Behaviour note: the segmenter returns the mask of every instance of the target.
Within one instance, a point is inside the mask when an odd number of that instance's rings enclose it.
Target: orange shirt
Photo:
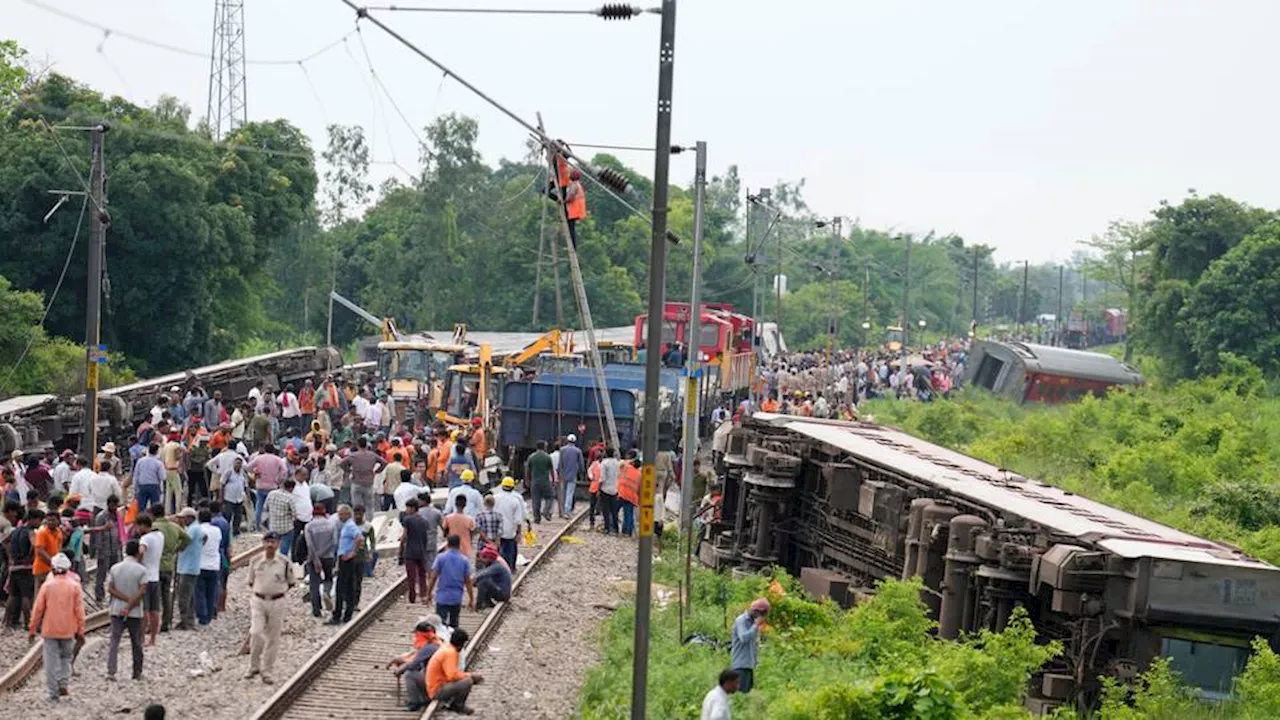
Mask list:
[[[434,653],[428,662],[426,676],[427,693],[429,698],[435,698],[439,691],[445,684],[468,678],[471,674],[459,670],[459,650],[450,644],[446,644]]]
[[[456,535],[460,537],[461,545],[458,551],[466,558],[470,559],[472,546],[471,535],[475,528],[475,521],[469,516],[464,513],[454,512],[444,517],[442,523],[445,538],[451,535]]]
[[[63,540],[61,528],[52,529],[43,525],[34,533],[33,544],[34,549],[44,549],[50,559],[61,551]],[[48,574],[51,570],[50,562],[43,559],[36,552],[32,570],[33,575],[40,576]]]
[[[761,405],[762,411],[770,413],[777,413],[779,408],[778,402],[771,398],[764,401]]]
[[[38,628],[43,638],[56,639],[71,639],[86,632],[85,615],[81,582],[68,574],[61,577],[57,576],[42,585],[32,608],[30,630],[34,633]]]
[[[213,435],[209,443],[210,447],[214,452],[214,454],[227,446],[229,442],[229,434],[220,430]]]
[[[471,436],[470,445],[476,455],[478,461],[482,463],[487,451],[487,445],[485,431],[483,427],[479,427],[475,431]]]
[[[592,463],[588,470],[588,475],[590,479],[589,493],[594,494],[598,492],[601,478],[601,469],[599,461]]]
[[[442,476],[445,472],[451,452],[452,443],[446,441],[438,443],[435,450],[436,454],[436,463],[432,477],[438,478]],[[429,470],[433,469],[429,465]]]
[[[409,453],[402,447],[391,447],[384,455],[387,464],[398,461],[402,465],[408,468],[411,464],[409,461]]]

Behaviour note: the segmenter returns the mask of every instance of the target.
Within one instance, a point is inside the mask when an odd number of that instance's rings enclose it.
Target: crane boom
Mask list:
[[[330,291],[330,297],[360,317],[381,330],[385,341],[400,340],[404,338],[396,327],[393,320],[389,317],[380,319],[375,316],[335,291]]]

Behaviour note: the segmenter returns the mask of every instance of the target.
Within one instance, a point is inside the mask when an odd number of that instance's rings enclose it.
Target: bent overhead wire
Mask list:
[[[375,11],[425,12],[450,13],[506,14],[545,15],[593,15],[608,20],[629,19],[645,13],[659,14],[660,8],[644,9],[624,4],[610,3],[594,9],[548,9],[526,8],[486,8],[464,7],[414,6],[387,5],[383,6],[367,6],[366,10]]]
[[[129,32],[106,26],[36,0],[24,0],[25,3],[76,24],[98,30],[109,36],[115,36],[127,39],[137,43],[175,53],[206,60],[210,59],[210,55],[206,52],[183,47],[155,40]],[[310,60],[333,48],[350,36],[351,32],[300,58],[294,59],[246,59],[245,63],[253,65],[288,65]]]
[[[542,144],[555,149],[581,168],[588,170],[582,174],[643,220],[652,222],[651,215],[638,209],[596,178],[588,163],[538,128],[515,113],[400,34],[378,18],[369,13],[369,9],[358,5],[352,0],[340,0],[356,13],[357,21],[366,20],[372,23],[411,51],[443,72],[445,76],[453,79],[529,132]]]

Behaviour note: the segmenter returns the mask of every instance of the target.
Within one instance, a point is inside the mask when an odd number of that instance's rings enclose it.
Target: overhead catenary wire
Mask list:
[[[378,6],[365,6],[366,10],[371,11],[487,14],[548,15],[592,15],[608,20],[628,19],[647,12],[655,14],[660,12],[659,8],[645,9],[620,3],[609,3],[595,9],[544,8],[497,8],[442,6],[402,6],[393,4]]]
[[[55,130],[42,115],[38,119],[53,139],[65,162],[75,175],[76,179],[85,195],[93,201],[95,209],[101,214],[106,210],[92,197],[92,193],[89,185],[63,146]]]
[[[57,297],[67,273],[76,248],[86,209],[92,195],[84,194],[82,201],[82,206],[78,218],[72,241],[69,248],[62,268],[59,277],[37,324],[33,329],[24,348],[5,378],[4,385],[7,388],[13,377],[22,364],[33,345],[38,334],[37,330],[42,328]]]
[[[593,175],[589,164],[529,122],[465,79],[431,55],[427,53],[382,21],[369,13],[367,8],[358,5],[352,0],[340,0],[356,13],[357,21],[368,20],[412,52],[436,67],[480,98],[535,136],[542,144],[554,148],[568,159],[581,168],[586,170],[583,175],[611,195],[621,204],[635,214],[648,222],[652,222],[651,215],[636,208]]]
[[[120,37],[137,43],[170,52],[204,60],[209,60],[211,56],[208,52],[180,46],[156,40],[124,30],[107,26],[37,0],[22,0],[27,4],[76,24],[95,29],[108,35]],[[290,65],[311,60],[333,48],[346,39],[355,31],[353,30],[334,40],[299,58],[293,59],[260,59],[246,58],[245,63],[253,65]]]
[[[424,142],[418,131],[409,120],[384,83],[375,68],[362,33],[357,24],[356,29],[356,35],[358,39],[370,73],[374,81],[391,105],[406,127],[421,146]]]

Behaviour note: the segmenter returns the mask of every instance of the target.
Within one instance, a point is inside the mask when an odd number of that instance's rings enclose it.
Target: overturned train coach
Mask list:
[[[1280,568],[1248,557],[1235,548],[1196,537],[999,468],[886,427],[760,413],[732,432],[723,463],[725,482],[722,511],[699,555],[705,564],[755,569],[776,563],[797,574],[811,592],[848,606],[881,579],[922,577],[924,597],[943,637],[1004,627],[1016,606],[1025,607],[1043,639],[1060,639],[1066,651],[1032,680],[1027,705],[1040,713],[1062,704],[1093,701],[1101,675],[1130,680],[1156,657],[1167,656],[1185,679],[1211,697],[1226,692],[1247,659],[1253,636],[1272,640],[1280,624]]]

